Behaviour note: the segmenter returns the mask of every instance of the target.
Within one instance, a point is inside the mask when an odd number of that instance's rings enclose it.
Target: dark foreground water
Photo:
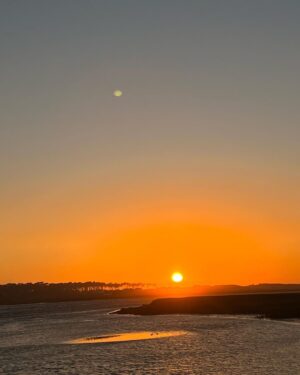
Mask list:
[[[107,315],[108,312],[122,306],[136,305],[146,301],[120,300],[98,301],[12,306],[0,307],[0,374],[40,375],[57,374],[91,375],[102,374],[126,375],[131,374],[182,374],[253,375],[257,374],[276,375],[300,375],[300,324],[296,322],[269,321],[243,317],[208,317],[181,315],[138,317],[139,316]],[[118,343],[117,335],[123,333],[130,334]],[[126,342],[127,337],[135,338]],[[111,341],[106,336],[115,337]]]

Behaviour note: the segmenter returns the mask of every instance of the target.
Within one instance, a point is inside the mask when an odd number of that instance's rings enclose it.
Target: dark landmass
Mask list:
[[[237,295],[215,296],[190,297],[184,298],[165,298],[155,300],[149,304],[138,307],[133,307],[123,308],[116,312],[118,314],[150,315],[177,314],[203,314],[201,315],[218,314],[245,315],[255,315],[262,318],[281,319],[287,319],[300,318],[300,293],[275,293],[271,294],[251,294]]]
[[[0,285],[0,305],[51,302],[78,301],[83,300],[111,299],[116,298],[147,298],[170,297],[178,297],[214,295],[223,295],[263,293],[265,294],[274,293],[285,293],[296,292],[300,293],[300,284],[261,284],[244,286],[234,285],[201,286],[185,287],[156,287],[150,284],[134,283],[115,283],[91,282],[49,283],[40,282],[36,283],[11,284]]]

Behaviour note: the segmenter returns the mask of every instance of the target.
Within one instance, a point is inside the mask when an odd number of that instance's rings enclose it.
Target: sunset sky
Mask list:
[[[300,2],[296,0],[218,0],[86,0],[16,1],[0,2],[0,256],[0,283],[36,281],[116,281],[168,283],[173,271],[183,272],[185,284],[246,284],[264,282],[300,282],[300,47]],[[112,94],[118,89],[124,93],[120,98]]]

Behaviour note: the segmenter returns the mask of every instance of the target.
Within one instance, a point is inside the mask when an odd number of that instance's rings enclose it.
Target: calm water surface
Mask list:
[[[108,315],[108,312],[122,306],[138,305],[146,302],[139,300],[112,300],[104,301],[75,302],[52,304],[43,304],[0,307],[0,374],[40,375],[57,374],[91,375],[98,374],[182,374],[253,375],[257,374],[276,375],[300,375],[300,324],[296,322],[280,322],[241,317],[208,317],[181,315],[143,317],[118,315]],[[124,334],[135,334],[142,332],[141,340],[102,342],[92,339],[106,336],[114,336]],[[88,339],[86,344],[74,344],[74,340]],[[162,337],[152,338],[162,332]],[[172,335],[172,331],[183,333]]]

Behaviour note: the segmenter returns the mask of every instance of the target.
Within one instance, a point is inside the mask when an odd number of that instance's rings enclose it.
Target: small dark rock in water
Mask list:
[[[188,297],[184,298],[167,298],[157,299],[147,305],[143,305],[138,307],[133,307],[123,308],[114,313],[118,314],[149,315],[176,314],[203,314],[201,315],[216,314],[247,315],[255,315],[259,318],[286,319],[300,318],[300,293],[283,293],[275,294],[253,294],[237,295],[215,296]]]

